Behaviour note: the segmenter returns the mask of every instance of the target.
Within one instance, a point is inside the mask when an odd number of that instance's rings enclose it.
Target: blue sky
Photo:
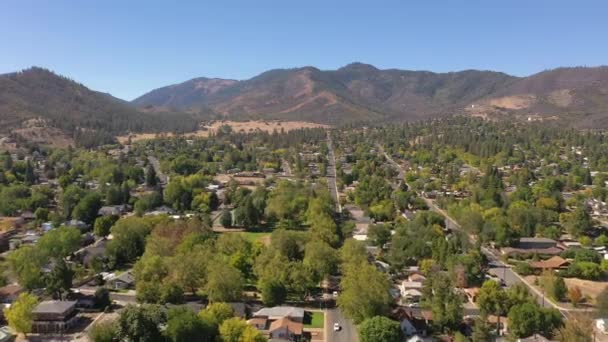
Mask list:
[[[200,76],[245,79],[269,69],[311,65],[324,69],[334,69],[355,61],[373,64],[380,68],[421,69],[441,72],[468,69],[491,69],[518,75],[527,75],[553,67],[583,65],[591,66],[608,64],[608,32],[608,1],[515,0],[375,1],[260,0],[226,1],[125,1],[3,0],[0,4],[0,73],[15,71],[34,65],[45,67],[74,79],[95,90],[105,91],[129,100],[155,88]]]

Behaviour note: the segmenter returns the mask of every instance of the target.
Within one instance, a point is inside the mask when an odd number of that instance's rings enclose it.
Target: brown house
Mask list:
[[[550,269],[552,270],[565,268],[569,263],[568,261],[564,259],[559,256],[554,256],[546,260],[530,262],[530,266],[533,268],[538,269]]]

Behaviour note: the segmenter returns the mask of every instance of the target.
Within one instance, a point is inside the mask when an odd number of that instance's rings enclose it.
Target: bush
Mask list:
[[[532,274],[534,270],[533,269],[528,263],[522,262],[518,262],[515,267],[515,273],[516,271],[519,275],[526,276]]]

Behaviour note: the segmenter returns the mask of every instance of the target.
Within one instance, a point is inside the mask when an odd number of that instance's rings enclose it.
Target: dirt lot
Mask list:
[[[185,134],[185,136],[200,137],[207,137],[211,132],[215,132],[220,127],[224,125],[228,125],[232,127],[233,131],[246,133],[250,132],[259,131],[271,132],[275,130],[280,131],[282,130],[287,131],[305,128],[326,128],[331,127],[326,125],[308,122],[296,121],[216,121],[210,124],[205,125],[203,129],[190,133]],[[174,134],[168,133],[159,134],[157,133],[142,133],[140,134],[134,134],[130,135],[131,141],[146,140],[164,136],[171,136]],[[124,143],[128,141],[129,136],[119,136],[117,138],[120,143]]]
[[[604,281],[593,281],[571,278],[566,278],[565,281],[568,287],[578,286],[581,290],[584,296],[588,296],[594,299],[598,296],[601,291],[608,286],[608,282]]]

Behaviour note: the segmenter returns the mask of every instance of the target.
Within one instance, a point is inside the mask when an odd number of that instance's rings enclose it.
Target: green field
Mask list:
[[[304,326],[307,328],[323,328],[324,326],[324,313],[315,311],[311,312],[307,311],[305,315],[304,322]]]

